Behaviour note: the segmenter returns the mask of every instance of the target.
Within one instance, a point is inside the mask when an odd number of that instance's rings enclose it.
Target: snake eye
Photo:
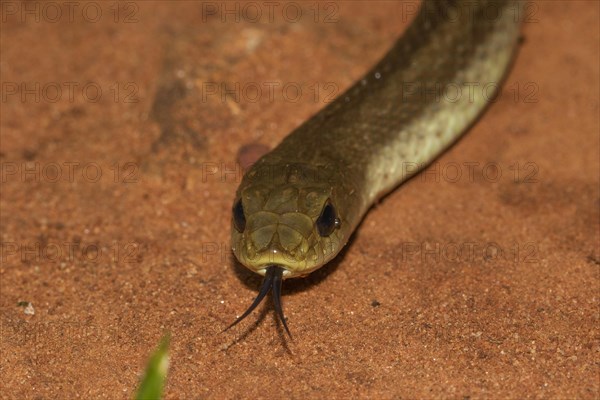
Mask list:
[[[332,204],[328,201],[324,207],[320,215],[316,221],[316,225],[320,236],[325,237],[330,235],[334,230],[340,226],[340,221],[338,217],[337,219],[336,211]]]
[[[234,226],[237,231],[241,233],[245,230],[246,223],[246,219],[244,214],[244,210],[242,204],[242,200],[240,199],[235,205],[233,209],[233,220]]]

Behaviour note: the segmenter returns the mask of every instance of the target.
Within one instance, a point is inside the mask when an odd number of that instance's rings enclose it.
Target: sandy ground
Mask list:
[[[6,2],[2,3],[1,47],[2,99],[1,130],[2,191],[1,346],[2,399],[131,398],[149,354],[165,331],[172,332],[171,365],[165,398],[339,398],[353,396],[376,398],[596,398],[600,397],[599,274],[599,3],[591,1],[534,1],[528,9],[520,54],[498,100],[468,134],[429,169],[394,192],[369,213],[347,250],[328,266],[304,279],[284,283],[284,306],[295,340],[287,340],[269,305],[229,332],[220,333],[255,297],[260,279],[236,264],[229,251],[230,207],[242,172],[234,165],[240,147],[254,143],[271,147],[365,72],[385,51],[413,15],[415,2],[378,2],[301,3],[277,3],[181,2],[171,6],[161,2],[87,3]]]

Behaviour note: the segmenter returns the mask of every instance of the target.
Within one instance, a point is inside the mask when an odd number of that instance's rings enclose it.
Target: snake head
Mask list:
[[[274,164],[260,161],[248,171],[239,187],[233,206],[232,219],[232,249],[238,260],[249,269],[264,276],[269,266],[277,265],[283,268],[283,279],[307,275],[332,259],[345,244],[355,225],[354,221],[348,221],[344,217],[352,197],[347,193],[342,193],[334,170],[326,167],[320,168],[304,164],[292,163]]]

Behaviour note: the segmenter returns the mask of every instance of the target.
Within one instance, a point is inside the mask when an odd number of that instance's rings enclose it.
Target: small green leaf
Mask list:
[[[170,335],[166,334],[162,339],[160,344],[157,349],[151,357],[147,365],[144,377],[140,385],[137,393],[136,400],[157,400],[161,399],[168,369],[169,359],[168,350],[170,339]]]

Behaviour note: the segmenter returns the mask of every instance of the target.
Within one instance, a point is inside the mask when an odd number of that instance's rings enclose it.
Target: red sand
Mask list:
[[[246,3],[132,2],[117,10],[112,2],[94,3],[103,15],[79,2],[71,20],[64,5],[59,21],[51,8],[36,2],[3,2],[1,35],[2,107],[2,171],[1,364],[2,398],[131,398],[148,356],[166,329],[172,333],[171,362],[166,398],[338,398],[354,396],[377,398],[596,398],[600,397],[599,326],[599,3],[586,1],[533,1],[520,54],[498,101],[465,137],[426,172],[397,190],[371,211],[341,258],[307,278],[284,283],[284,305],[295,340],[287,341],[268,304],[229,333],[219,332],[249,305],[261,280],[232,261],[229,249],[230,209],[241,171],[233,167],[240,147],[255,143],[272,146],[366,71],[384,52],[411,17],[416,3],[380,2],[304,3],[302,18],[294,17],[297,4],[275,8],[269,21],[268,6],[258,1],[263,22],[234,21],[241,14],[254,18]],[[32,302],[36,315],[26,315],[20,301]],[[32,7],[37,16],[21,12],[21,7]]]

